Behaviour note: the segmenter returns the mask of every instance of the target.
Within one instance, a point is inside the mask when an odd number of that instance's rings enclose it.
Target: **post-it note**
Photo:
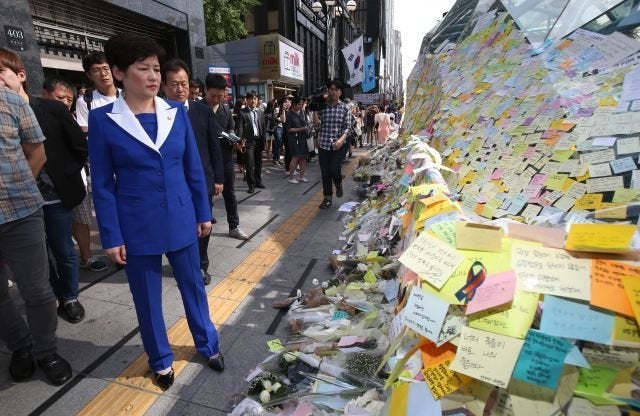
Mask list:
[[[406,306],[402,312],[402,323],[431,341],[437,342],[440,331],[447,313],[449,304],[442,300],[424,291],[415,285],[412,289]]]
[[[613,311],[628,316],[634,316],[633,309],[625,291],[623,280],[624,276],[640,276],[640,267],[635,267],[625,263],[620,262],[595,259],[592,264],[591,279],[591,290],[592,296],[590,302],[592,305]]]
[[[504,388],[508,386],[511,375],[524,341],[519,339],[500,335],[467,327],[463,327],[456,355],[450,369],[482,381]]]
[[[524,381],[530,383],[552,389],[556,389],[559,380],[562,373],[565,359],[572,347],[570,343],[563,339],[552,336],[533,330],[529,330],[519,357],[514,370],[513,377]]]
[[[626,294],[635,317],[636,321],[640,324],[640,278],[638,274],[633,275],[629,274],[629,275],[623,277],[622,280]]]
[[[591,260],[575,258],[563,250],[514,243],[512,247],[512,265],[518,277],[520,289],[532,292],[542,293],[586,300],[590,300],[590,274]]]
[[[514,271],[508,271],[487,276],[485,280],[477,289],[475,295],[472,300],[468,302],[466,309],[466,315],[471,314],[497,306],[511,302],[515,294],[517,280]]]
[[[544,305],[541,321],[540,330],[546,334],[562,337],[596,342],[604,344],[611,344],[611,337],[614,325],[614,314],[602,312],[591,309],[587,303],[579,302],[552,296],[545,296]]]
[[[456,224],[456,248],[461,249],[482,251],[499,252],[502,250],[502,242],[503,232],[502,228],[495,226],[459,221]]]
[[[482,311],[469,317],[469,326],[474,328],[519,338],[524,338],[534,319],[539,299],[539,293],[526,292],[517,290],[511,304],[499,306]]]
[[[282,343],[279,339],[275,339],[273,340],[267,341],[267,345],[270,352],[278,352],[284,350],[285,348]]]
[[[413,242],[407,250],[400,256],[399,261],[428,282],[438,288],[441,288],[447,280],[460,264],[464,260],[464,256],[458,253],[454,248],[423,231]]]
[[[457,373],[449,368],[455,356],[456,347],[449,343],[439,347],[432,343],[429,343],[421,348],[422,352],[422,359],[424,367],[422,373],[435,399],[438,400],[444,396],[456,390],[461,386],[471,381],[472,379],[462,374]]]
[[[637,225],[609,224],[571,224],[565,245],[566,250],[574,250],[604,252],[622,252],[629,251],[632,238],[637,229]]]

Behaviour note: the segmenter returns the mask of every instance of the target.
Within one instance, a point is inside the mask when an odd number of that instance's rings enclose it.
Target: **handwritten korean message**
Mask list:
[[[437,342],[444,320],[448,310],[449,304],[439,298],[425,292],[418,287],[413,287],[407,305],[402,313],[403,319],[403,324],[417,332],[432,341]]]
[[[593,260],[591,277],[592,293],[590,304],[603,308],[628,316],[634,316],[633,309],[625,291],[625,286],[622,279],[626,276],[640,276],[640,267],[635,267],[625,263],[613,261],[601,260]]]
[[[562,373],[565,359],[573,345],[563,339],[541,333],[538,331],[530,330],[525,338],[525,342],[515,367],[513,377],[527,382],[552,389],[556,388],[559,380]]]
[[[415,240],[411,245],[402,255],[398,260],[403,264],[431,284],[440,289],[464,259],[464,256],[460,254],[453,248],[447,244],[423,231]]]
[[[422,348],[422,356],[424,367],[422,373],[435,399],[438,400],[444,396],[456,390],[461,386],[471,381],[469,377],[455,372],[449,368],[455,356],[456,348],[451,344],[446,344],[440,347],[436,347],[432,342]]]
[[[590,276],[591,260],[575,258],[564,250],[515,244],[512,247],[512,265],[518,277],[519,287],[523,290],[586,300],[590,300]]]
[[[523,340],[474,329],[465,326],[462,331],[457,353],[451,366],[452,370],[503,388],[507,387],[514,367],[523,344]]]
[[[598,311],[591,309],[587,303],[573,301],[553,296],[545,296],[544,306],[540,328],[541,332],[555,336],[578,339],[606,344],[610,344],[614,323],[614,315]]]

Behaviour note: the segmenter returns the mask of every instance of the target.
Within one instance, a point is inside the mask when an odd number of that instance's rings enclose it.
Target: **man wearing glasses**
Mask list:
[[[81,128],[86,132],[88,131],[88,114],[91,109],[98,108],[110,103],[114,102],[119,95],[119,91],[114,84],[110,68],[103,52],[94,52],[84,57],[82,61],[83,68],[87,77],[91,80],[94,85],[94,90],[78,98],[76,105],[76,119]]]

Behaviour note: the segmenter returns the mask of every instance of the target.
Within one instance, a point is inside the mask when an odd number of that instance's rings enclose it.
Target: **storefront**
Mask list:
[[[211,46],[207,48],[208,59],[210,67],[229,67],[233,76],[233,92],[236,99],[243,96],[250,91],[256,92],[262,100],[267,101],[273,98],[280,98],[290,94],[295,94],[304,83],[304,49],[291,41],[278,34],[269,34]]]

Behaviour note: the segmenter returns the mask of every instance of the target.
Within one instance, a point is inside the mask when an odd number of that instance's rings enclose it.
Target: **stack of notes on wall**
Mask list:
[[[398,250],[400,293],[395,323],[406,328],[392,336],[391,347],[422,360],[421,372],[414,373],[406,360],[391,361],[388,385],[392,390],[390,414],[412,414],[539,415],[617,415],[640,406],[640,245],[638,227],[640,204],[640,95],[633,87],[640,81],[640,42],[611,63],[603,51],[618,46],[619,39],[582,30],[535,51],[505,14],[484,16],[482,27],[448,51],[424,58],[411,73],[405,129],[414,135],[404,144],[406,167],[397,174],[399,208],[391,215],[404,227]],[[429,392],[427,413],[416,413],[408,399],[424,389]],[[442,156],[432,157],[427,142]]]

